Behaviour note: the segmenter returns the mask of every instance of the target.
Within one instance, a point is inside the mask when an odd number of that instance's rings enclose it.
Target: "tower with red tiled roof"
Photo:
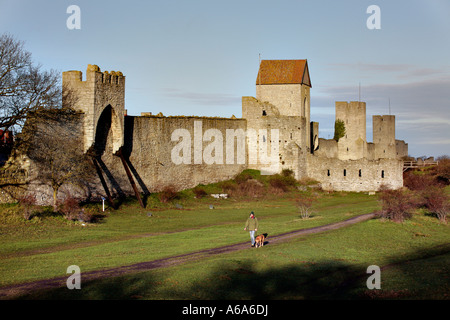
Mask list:
[[[304,117],[307,125],[306,132],[306,137],[309,137],[310,133],[309,122],[310,124],[310,88],[312,87],[309,73],[308,64],[306,59],[300,60],[262,60],[259,69],[256,81],[256,98],[262,102],[268,102],[276,107],[281,115],[286,116],[291,116]]]
[[[261,101],[268,102],[276,106],[279,110],[281,115],[294,116],[302,116],[307,118],[307,123],[309,123],[310,93],[311,84],[308,67],[307,60],[262,60],[259,69],[256,81],[256,98]]]

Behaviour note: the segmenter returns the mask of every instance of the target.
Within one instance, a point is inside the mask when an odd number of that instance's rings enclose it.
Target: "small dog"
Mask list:
[[[258,235],[255,239],[255,247],[257,248],[263,246],[264,246],[264,242],[267,237],[268,234],[266,233],[264,234]]]

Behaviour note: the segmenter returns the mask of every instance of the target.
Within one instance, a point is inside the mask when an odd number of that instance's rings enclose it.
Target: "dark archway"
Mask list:
[[[94,146],[95,155],[99,157],[105,152],[108,140],[108,136],[110,133],[112,124],[112,120],[113,112],[112,108],[109,104],[103,111],[97,123]]]

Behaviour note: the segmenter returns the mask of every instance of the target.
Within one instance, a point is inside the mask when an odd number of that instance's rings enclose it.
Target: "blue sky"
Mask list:
[[[225,1],[203,0],[128,1],[0,0],[0,33],[7,32],[24,41],[26,49],[32,53],[34,60],[46,69],[86,71],[87,64],[96,64],[104,71],[122,71],[126,77],[126,108],[131,116],[144,112],[163,113],[164,115],[241,116],[241,96],[255,96],[255,85],[260,53],[262,59],[307,59],[312,83],[311,98],[311,120],[319,122],[320,137],[332,138],[335,113],[334,101],[357,101],[361,83],[361,100],[367,102],[367,140],[372,141],[372,115],[389,114],[389,100],[391,113],[396,115],[396,138],[407,141],[411,156],[429,156],[450,155],[450,12],[450,0],[419,1],[351,0],[294,1],[232,0]],[[67,9],[73,3],[81,8],[81,30],[70,30],[66,27]],[[366,22],[370,15],[366,11],[369,5],[379,5],[381,12],[381,30],[368,30]]]

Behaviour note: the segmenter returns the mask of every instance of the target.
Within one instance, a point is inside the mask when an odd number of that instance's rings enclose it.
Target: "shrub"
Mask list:
[[[231,181],[227,180],[227,181],[220,182],[219,186],[222,188],[223,193],[226,193],[231,194],[237,189],[237,185]]]
[[[430,212],[434,213],[441,222],[447,223],[446,218],[450,209],[450,203],[449,196],[446,194],[445,189],[437,187],[432,187],[423,192],[423,195],[425,206]]]
[[[392,190],[385,188],[380,188],[380,193],[379,198],[382,203],[382,207],[381,216],[396,222],[402,222],[406,219],[410,218],[412,210],[418,207],[418,203],[412,192],[400,189],[396,190]]]
[[[343,120],[338,119],[338,120],[335,121],[335,124],[334,129],[335,129],[334,133],[334,137],[333,139],[338,142],[340,139],[341,138],[345,136],[346,132],[345,124]]]
[[[178,198],[179,196],[174,186],[166,186],[158,195],[158,197],[161,203],[167,203],[173,200]]]
[[[253,177],[249,172],[245,171],[243,171],[235,177],[235,180],[238,184],[246,182],[248,180],[253,178]]]
[[[289,176],[294,177],[294,173],[292,169],[283,169],[281,173],[282,176],[287,177]]]
[[[22,208],[23,208],[24,212],[23,211],[23,216],[26,220],[30,220],[33,216],[34,212],[37,207],[36,203],[36,199],[34,195],[29,194],[19,199],[19,203]]]
[[[434,168],[437,180],[447,185],[450,185],[450,159],[448,158],[444,158],[440,159],[438,165]]]
[[[193,189],[193,193],[194,192],[196,198],[199,199],[204,197],[207,196],[207,193],[203,187],[197,186]]]
[[[69,220],[75,220],[79,219],[79,218],[81,211],[78,200],[73,197],[69,196],[67,197],[66,197],[64,201],[59,203],[58,206],[58,211],[63,214],[66,219]]]
[[[232,193],[233,196],[250,197],[261,197],[265,195],[266,193],[266,189],[262,183],[254,179],[250,179],[246,181],[241,183],[237,186],[237,187]]]
[[[315,198],[309,197],[304,197],[296,199],[296,205],[301,215],[302,220],[303,219],[307,219],[310,217],[311,213],[311,209],[314,199]]]
[[[260,171],[252,169],[247,169],[243,171],[234,178],[235,181],[239,184],[251,179],[260,180],[261,176],[261,175]]]
[[[99,207],[86,207],[82,208],[78,217],[78,219],[88,223],[95,223],[101,221],[105,216],[101,211]]]
[[[437,186],[439,185],[439,183],[435,177],[429,174],[420,174],[413,172],[407,172],[404,176],[404,186],[411,190],[416,191],[421,191],[426,189],[430,187]]]
[[[280,189],[284,192],[285,192],[289,191],[291,187],[295,186],[297,183],[296,179],[292,176],[284,176],[279,174],[275,174],[269,178],[269,184],[274,188]]]

